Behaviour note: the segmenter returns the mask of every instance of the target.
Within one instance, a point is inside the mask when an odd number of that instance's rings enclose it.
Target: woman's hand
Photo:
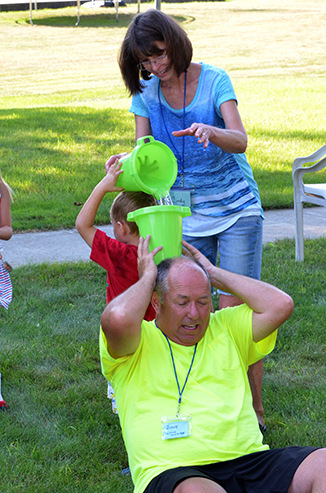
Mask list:
[[[206,125],[202,123],[198,123],[194,122],[189,128],[182,130],[177,131],[173,131],[172,134],[176,137],[189,136],[193,136],[197,138],[199,144],[203,144],[203,148],[207,148],[209,143],[210,138],[213,134],[213,127],[209,125]]]
[[[196,248],[195,247],[184,240],[182,240],[182,254],[188,257],[193,257],[202,264],[210,275],[211,275],[212,269],[214,269],[214,267],[212,263]]]
[[[206,149],[210,141],[214,145],[229,153],[241,153],[245,152],[247,145],[247,135],[242,123],[241,118],[234,100],[230,100],[220,104],[220,111],[225,124],[225,128],[221,128],[201,123],[193,123],[189,128],[172,132],[173,135],[177,137],[181,137],[185,135],[197,137],[199,144],[203,144]]]

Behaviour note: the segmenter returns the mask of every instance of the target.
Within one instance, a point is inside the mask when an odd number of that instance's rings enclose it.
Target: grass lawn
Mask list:
[[[80,25],[75,28],[75,8],[36,11],[33,26],[29,25],[29,12],[0,12],[1,87],[0,91],[0,169],[16,193],[16,199],[12,209],[15,230],[72,228],[80,207],[104,173],[104,163],[111,154],[133,148],[134,132],[133,116],[128,112],[130,101],[122,83],[117,63],[117,54],[126,29],[137,10],[135,3],[120,9],[119,22],[115,20],[114,9],[89,10],[83,7]],[[260,189],[264,209],[291,207],[293,203],[291,165],[295,157],[310,154],[325,143],[326,128],[324,110],[326,104],[325,79],[325,46],[326,8],[324,0],[235,0],[223,2],[162,3],[162,10],[179,21],[193,42],[195,61],[205,61],[223,67],[231,76],[239,102],[239,109],[249,136],[247,155]],[[101,205],[97,218],[98,224],[109,222],[108,210],[112,197],[108,196],[107,203]],[[141,3],[141,11],[154,7],[152,3]],[[325,181],[326,173],[322,172],[321,180]]]
[[[11,272],[15,296],[8,312],[0,308],[0,367],[3,397],[10,409],[0,413],[0,465],[2,493],[104,493],[128,493],[133,491],[131,479],[121,476],[120,471],[128,465],[117,416],[112,414],[110,403],[106,397],[106,383],[100,371],[98,344],[99,320],[105,305],[106,273],[97,265],[87,262],[20,267]],[[16,192],[12,211],[15,230],[72,228],[80,206],[104,173],[104,163],[111,153],[133,149],[133,117],[127,112],[130,101],[122,85],[116,61],[118,49],[131,19],[137,8],[134,4],[120,9],[119,24],[115,20],[114,9],[83,12],[79,28],[75,26],[75,8],[40,10],[34,16],[35,27],[29,26],[29,12],[0,12],[1,83],[0,88],[0,170]],[[291,164],[295,157],[310,154],[325,143],[325,30],[326,8],[324,0],[235,0],[226,2],[162,3],[162,10],[174,16],[188,32],[194,46],[194,60],[210,62],[222,67],[230,74],[238,96],[240,112],[249,136],[248,158],[253,167],[265,209],[292,206]],[[275,351],[264,360],[263,399],[268,430],[264,440],[273,447],[292,445],[325,446],[326,354],[325,308],[326,278],[326,238],[305,241],[305,263],[294,262],[294,241],[281,241],[264,247],[262,279],[283,289],[294,298],[295,311],[280,330]],[[97,218],[98,225],[109,220],[108,211],[112,197],[101,205]],[[153,7],[153,3],[142,3],[141,10]]]
[[[112,414],[110,402],[106,397],[106,383],[100,371],[98,344],[99,318],[105,304],[105,272],[93,263],[76,263],[24,267],[13,270],[14,299],[8,311],[0,310],[0,370],[2,374],[2,394],[10,409],[0,413],[0,466],[3,492],[49,493],[77,492],[94,493],[127,493],[132,491],[131,480],[120,475],[120,471],[128,465],[117,416]],[[273,447],[292,445],[325,446],[326,346],[325,315],[326,270],[326,238],[315,240],[306,240],[305,263],[295,263],[293,241],[282,241],[265,247],[262,278],[289,292],[295,301],[294,313],[279,331],[276,350],[265,359],[264,370],[263,399],[268,430],[264,441]]]

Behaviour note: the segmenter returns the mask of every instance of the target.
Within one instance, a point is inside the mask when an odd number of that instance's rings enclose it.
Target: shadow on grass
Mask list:
[[[89,28],[101,28],[105,27],[114,28],[126,28],[130,23],[133,17],[133,14],[119,14],[119,19],[117,22],[115,12],[94,14],[85,14],[81,11],[79,25],[76,27],[77,15],[57,16],[49,17],[45,17],[38,19],[33,18],[33,23],[37,26],[60,27],[68,27]]]
[[[15,192],[15,199],[12,205],[13,224],[14,230],[72,228],[79,210],[74,203],[83,203],[96,185],[105,174],[105,163],[110,155],[126,151],[130,152],[133,147],[133,120],[126,118],[124,110],[76,108],[46,108],[16,109],[0,111],[1,130],[0,135],[0,156],[2,173]],[[97,219],[99,224],[107,223],[109,219],[109,208],[113,198],[113,194],[109,194],[99,209]]]
[[[131,13],[124,13],[119,11],[117,21],[115,11],[108,11],[104,8],[100,9],[97,9],[99,13],[93,13],[85,12],[85,10],[81,9],[80,14],[80,21],[77,27],[77,20],[77,14],[73,15],[73,14],[58,16],[45,16],[41,18],[37,18],[38,14],[33,14],[33,22],[35,26],[64,27],[93,28],[101,28],[105,27],[112,28],[127,28],[137,12]],[[171,16],[180,24],[187,24],[195,21],[195,17],[191,16]],[[30,22],[28,18],[24,21],[29,24]]]
[[[102,110],[78,106],[74,107],[47,107],[24,109],[8,109],[0,111],[0,156],[2,173],[16,193],[12,209],[14,230],[18,230],[72,228],[81,206],[105,173],[104,165],[109,156],[123,152],[130,152],[134,146],[134,124],[132,116],[123,109],[106,108]],[[263,206],[266,210],[293,207],[293,191],[291,171],[291,163],[284,161],[283,169],[264,169],[261,162],[250,159],[258,186],[260,190]],[[266,140],[274,142],[297,139],[303,140],[314,137],[299,131],[283,133],[266,130],[264,135]],[[107,224],[109,220],[109,208],[115,194],[109,194],[101,205],[96,218],[97,224]],[[269,162],[269,156],[264,157],[261,150],[263,161]],[[319,138],[319,133],[315,131],[315,138]],[[323,178],[326,182],[325,172]]]

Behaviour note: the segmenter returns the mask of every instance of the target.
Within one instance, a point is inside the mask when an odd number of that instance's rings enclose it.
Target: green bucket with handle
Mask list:
[[[123,173],[120,174],[117,183],[117,187],[122,187],[127,191],[141,191],[153,195],[158,199],[166,197],[175,181],[177,176],[177,161],[173,153],[168,146],[161,142],[155,140],[153,136],[146,136],[137,140],[137,145],[131,153],[119,159],[122,164]]]
[[[157,253],[154,258],[156,265],[166,258],[177,257],[182,255],[182,218],[191,215],[191,211],[189,207],[176,206],[170,205],[161,205],[142,208],[128,213],[127,220],[136,222],[139,229],[140,236],[144,238],[148,235],[152,236],[149,243],[149,252],[158,246],[163,246],[163,250]]]

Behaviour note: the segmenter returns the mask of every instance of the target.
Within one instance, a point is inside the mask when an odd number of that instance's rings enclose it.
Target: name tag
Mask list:
[[[162,417],[161,420],[162,436],[162,440],[181,438],[186,438],[192,434],[192,419],[191,415],[179,415],[177,418],[176,416],[170,417]]]
[[[175,190],[170,190],[170,195],[173,205],[183,206],[191,208],[191,190],[189,189],[173,189]]]

